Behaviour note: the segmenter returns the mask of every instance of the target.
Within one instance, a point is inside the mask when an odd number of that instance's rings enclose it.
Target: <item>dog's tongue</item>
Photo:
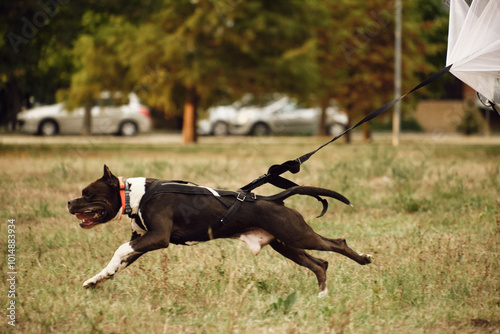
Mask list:
[[[92,212],[90,213],[75,213],[75,216],[80,220],[86,220],[90,221],[94,216],[96,214]]]
[[[96,223],[92,220],[94,217],[95,213],[75,213],[75,215],[77,218],[77,219],[81,220],[80,226],[83,228],[92,228]]]

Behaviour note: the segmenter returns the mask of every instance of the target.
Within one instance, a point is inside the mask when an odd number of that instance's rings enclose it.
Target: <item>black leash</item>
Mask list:
[[[383,113],[389,109],[405,97],[432,82],[446,73],[451,69],[452,65],[450,65],[433,74],[416,86],[409,92],[393,100],[372,112],[356,124],[316,149],[297,158],[296,159],[287,161],[279,165],[274,165],[270,167],[267,173],[254,180],[240,189],[241,191],[249,192],[256,188],[268,183],[283,189],[287,189],[297,184],[280,176],[282,174],[288,171],[294,174],[300,172],[300,165],[307,161],[310,157],[323,148],[341,137],[350,131],[364,123],[369,121]]]

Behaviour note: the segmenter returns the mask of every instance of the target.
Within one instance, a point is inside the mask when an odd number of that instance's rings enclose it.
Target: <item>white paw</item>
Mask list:
[[[319,292],[318,297],[319,298],[321,298],[327,295],[328,293],[328,288],[325,288],[325,289]]]
[[[86,289],[93,288],[101,281],[102,281],[103,277],[101,275],[97,275],[92,278],[84,282],[83,287],[84,288]]]

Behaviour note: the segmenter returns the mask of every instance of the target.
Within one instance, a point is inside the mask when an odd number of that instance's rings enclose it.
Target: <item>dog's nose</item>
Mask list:
[[[68,206],[70,206],[74,200],[69,200],[68,202]]]

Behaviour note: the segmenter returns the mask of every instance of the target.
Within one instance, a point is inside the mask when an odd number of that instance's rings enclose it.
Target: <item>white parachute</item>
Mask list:
[[[452,65],[450,71],[453,75],[470,86],[492,103],[500,107],[500,0],[446,0],[450,7],[450,22],[448,36],[448,53],[446,59],[446,66]]]
[[[453,75],[471,87],[496,106],[497,111],[500,104],[500,0],[445,0],[450,6],[450,13],[447,58],[447,66],[452,65],[450,71]]]

